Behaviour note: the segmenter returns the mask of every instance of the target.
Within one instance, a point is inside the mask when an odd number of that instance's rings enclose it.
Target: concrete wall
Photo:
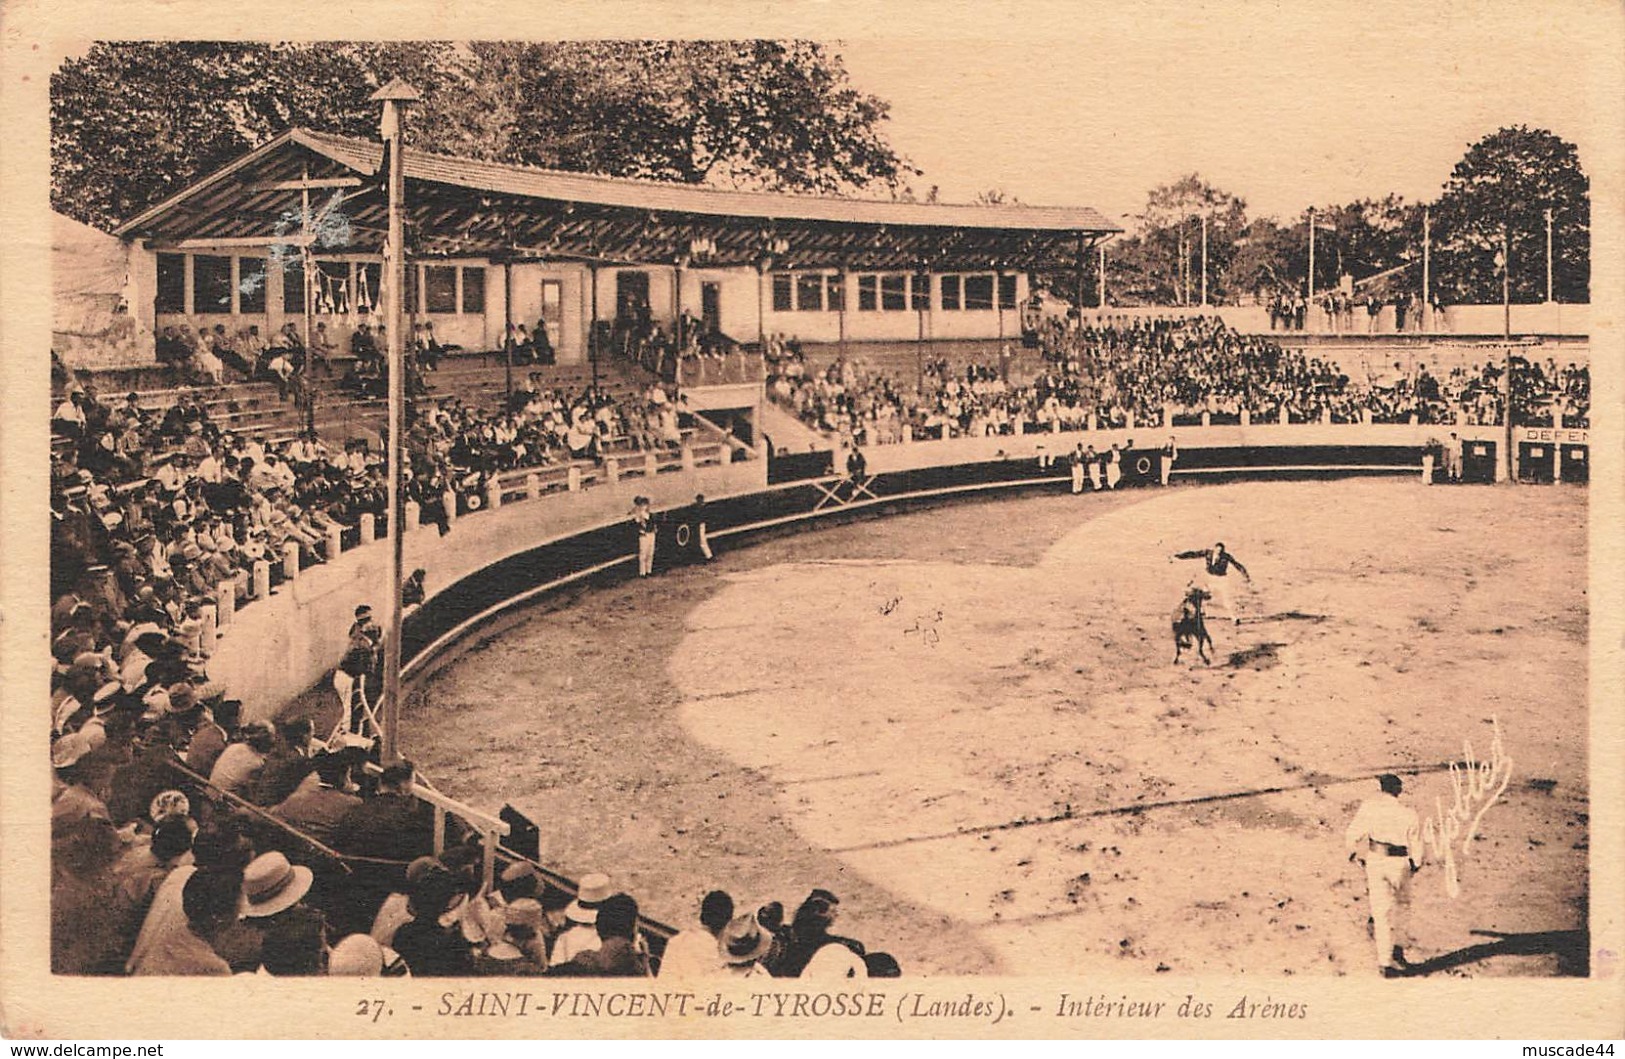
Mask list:
[[[631,561],[630,534],[623,552],[605,529],[626,524],[634,495],[649,495],[657,511],[685,506],[697,492],[705,492],[714,515],[713,533],[730,536],[805,517],[816,508],[828,515],[825,487],[805,482],[768,487],[764,460],[606,483],[458,518],[446,539],[432,527],[417,527],[405,537],[405,569],[423,566],[428,572],[429,606],[447,611],[436,617],[461,627],[478,627],[480,607],[500,603],[536,585],[508,575],[505,567],[547,545],[562,546],[572,573],[588,562]],[[1155,450],[1173,434],[1183,455],[1174,472],[1199,480],[1210,474],[1416,473],[1424,445],[1455,432],[1467,441],[1491,442],[1500,453],[1494,472],[1498,481],[1504,474],[1504,428],[1493,426],[1311,424],[1261,425],[1075,432],[911,443],[865,449],[869,474],[878,476],[879,503],[966,480],[1042,485],[1050,477],[1064,488],[1064,455],[1081,441],[1101,450],[1135,440],[1137,453],[1156,461]],[[387,564],[387,542],[377,541],[345,552],[338,559],[303,572],[267,600],[257,600],[234,615],[209,664],[210,673],[243,699],[248,718],[266,718],[332,672],[358,603],[378,604]],[[1588,431],[1524,428],[1514,435],[1520,447],[1586,447]],[[445,643],[459,634],[438,627],[429,632]],[[1057,459],[1046,469],[1035,458],[1046,453]],[[433,665],[432,656],[415,660],[414,670]]]
[[[863,450],[869,471],[879,473],[950,464],[1034,458],[1044,452],[1059,456],[1071,451],[1080,442],[1102,452],[1114,444],[1126,447],[1132,439],[1138,448],[1157,448],[1173,436],[1180,449],[1243,447],[1265,449],[1284,446],[1421,446],[1431,439],[1443,439],[1453,431],[1465,438],[1504,441],[1504,428],[1496,426],[1407,425],[1403,424],[1314,424],[1278,425],[1220,426],[1071,431],[982,438],[962,438],[868,447]],[[837,453],[836,466],[844,466],[845,453]]]
[[[307,569],[268,599],[254,601],[235,614],[209,663],[209,672],[243,700],[247,719],[268,717],[330,672],[342,653],[355,606],[364,602],[377,606],[387,573],[388,544],[382,540],[344,552],[337,560]],[[650,495],[656,509],[684,505],[698,492],[717,497],[754,492],[765,485],[765,462],[752,461],[595,485],[578,492],[552,495],[458,518],[445,539],[431,525],[409,531],[404,542],[404,570],[424,567],[431,594],[443,591],[473,572],[552,539],[629,519],[634,495]]]

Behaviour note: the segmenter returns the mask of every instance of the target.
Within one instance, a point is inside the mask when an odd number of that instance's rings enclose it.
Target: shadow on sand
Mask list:
[[[1421,976],[1497,956],[1556,954],[1559,977],[1589,977],[1589,934],[1587,930],[1556,931],[1516,934],[1474,930],[1471,935],[1492,938],[1496,940],[1469,946],[1409,965],[1404,971],[1404,977]]]

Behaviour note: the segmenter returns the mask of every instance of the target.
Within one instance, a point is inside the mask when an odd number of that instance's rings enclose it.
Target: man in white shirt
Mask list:
[[[61,433],[71,436],[77,436],[84,431],[85,417],[80,405],[80,397],[78,393],[71,393],[57,407],[52,416],[53,426]]]
[[[1420,867],[1420,824],[1417,812],[1399,801],[1403,783],[1396,775],[1384,774],[1378,778],[1382,793],[1363,801],[1346,831],[1345,842],[1350,861],[1363,860],[1367,877],[1370,909],[1379,971],[1385,977],[1398,977],[1408,965],[1403,954],[1405,914],[1408,910],[1410,878]]]
[[[660,977],[685,979],[715,977],[723,972],[724,966],[718,939],[733,918],[734,902],[730,895],[722,891],[713,891],[705,895],[701,903],[698,926],[682,930],[668,941],[659,969]]]
[[[215,447],[211,449],[199,462],[195,470],[196,477],[207,483],[217,484],[222,480],[223,468]]]

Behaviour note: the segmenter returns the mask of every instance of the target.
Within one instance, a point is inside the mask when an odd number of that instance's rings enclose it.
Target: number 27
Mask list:
[[[363,1000],[358,1001],[358,1007],[355,1014],[363,1018],[370,1014],[372,1022],[377,1022],[385,1012],[385,1001],[381,999],[373,1000]]]

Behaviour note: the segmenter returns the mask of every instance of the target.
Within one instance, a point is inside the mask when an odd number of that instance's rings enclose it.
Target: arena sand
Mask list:
[[[713,565],[583,594],[496,630],[421,688],[404,721],[404,746],[443,790],[482,807],[511,802],[541,824],[544,859],[569,873],[604,870],[654,917],[687,924],[706,889],[725,887],[742,903],[797,902],[815,885],[842,896],[841,930],[896,955],[908,973],[1375,974],[1362,869],[1345,861],[1342,831],[1377,771],[1441,765],[1471,748],[1485,759],[1497,720],[1513,778],[1459,863],[1460,897],[1449,898],[1437,863],[1414,878],[1411,959],[1438,957],[1494,938],[1584,928],[1587,895],[1586,494],[1574,488],[1428,488],[1412,481],[1362,480],[1321,483],[1252,483],[984,502],[831,528],[727,553]],[[1197,563],[1169,563],[1169,553],[1223,540],[1255,576],[1242,627],[1214,620],[1215,664],[1172,663],[1169,617]],[[1472,976],[1559,973],[1558,957],[1539,953],[1466,960],[1435,973]],[[1450,803],[1450,778],[1436,769],[1407,780],[1407,797],[1427,818]]]

